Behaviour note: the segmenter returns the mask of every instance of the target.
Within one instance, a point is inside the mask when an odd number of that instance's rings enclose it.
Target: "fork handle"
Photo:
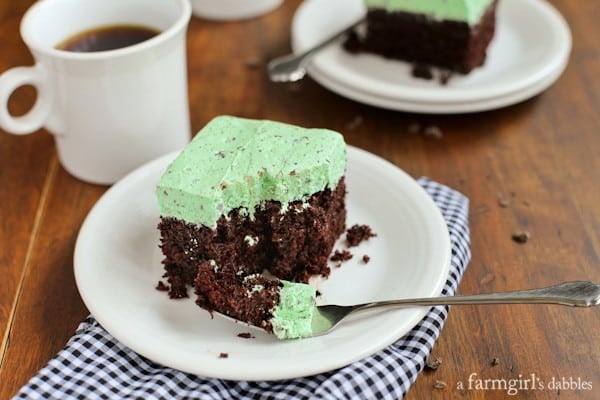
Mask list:
[[[366,309],[384,306],[417,306],[486,304],[555,304],[571,306],[586,307],[594,306],[600,304],[600,285],[591,282],[577,281],[564,283],[554,286],[544,288],[484,294],[449,296],[385,301],[363,304],[355,307],[355,309]]]
[[[334,42],[340,38],[353,30],[364,21],[364,17],[361,18],[340,30],[321,42],[299,54],[297,57],[306,59],[313,54]]]
[[[298,54],[291,54],[273,59],[268,65],[269,76],[280,76],[284,75],[288,77],[284,80],[293,81],[301,79],[304,75],[306,66],[315,53],[334,42],[354,29],[364,21],[364,17],[361,17],[360,19],[345,27],[321,42]]]

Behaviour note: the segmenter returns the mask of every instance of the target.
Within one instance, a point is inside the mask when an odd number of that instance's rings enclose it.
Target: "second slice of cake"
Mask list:
[[[364,35],[354,35],[346,44],[346,48],[351,51],[367,51],[389,58],[405,60],[420,66],[435,66],[465,74],[484,64],[486,57],[486,50],[495,33],[497,0],[362,0],[367,8],[366,27]]]
[[[242,276],[268,271],[276,277],[290,281],[305,282],[313,275],[329,275],[327,260],[337,238],[344,232],[346,215],[344,178],[346,163],[346,146],[341,134],[325,129],[307,129],[278,122],[223,116],[212,120],[203,128],[168,168],[159,181],[156,191],[160,213],[161,248],[165,257],[163,261],[169,285],[169,295],[174,298],[187,297],[187,287],[193,285],[200,264],[212,260],[219,266]]]

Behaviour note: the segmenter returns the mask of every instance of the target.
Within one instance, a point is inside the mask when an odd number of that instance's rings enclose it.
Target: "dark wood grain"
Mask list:
[[[219,23],[193,19],[188,32],[188,68],[191,121],[194,132],[216,115],[225,114],[278,120],[310,127],[326,127],[343,132],[347,142],[379,155],[416,177],[424,175],[463,192],[469,197],[472,259],[458,291],[462,293],[488,292],[541,286],[574,279],[600,281],[600,160],[597,154],[600,147],[600,1],[552,0],[568,21],[573,32],[573,51],[566,71],[550,89],[532,99],[504,109],[465,115],[421,115],[380,109],[351,101],[324,89],[309,78],[294,84],[273,84],[264,73],[267,60],[290,50],[289,24],[301,0],[288,0],[277,10],[261,18],[243,22]],[[72,255],[77,232],[89,209],[107,188],[81,182],[68,175],[57,162],[52,136],[44,131],[20,138],[0,132],[0,197],[2,204],[0,230],[3,246],[0,258],[4,274],[0,296],[0,399],[9,398],[65,344],[87,312],[78,295],[72,272]],[[497,306],[454,306],[431,357],[443,360],[439,368],[422,372],[406,398],[411,399],[439,398],[502,399],[509,396],[506,390],[468,388],[468,378],[524,381],[533,374],[545,384],[543,389],[519,391],[513,398],[597,399],[600,395],[600,310],[550,306]],[[31,1],[0,3],[0,72],[17,65],[31,65],[31,57],[18,35],[18,22]],[[592,391],[549,388],[552,378],[591,382]],[[18,92],[10,102],[15,113],[23,113],[36,95],[29,89]],[[410,131],[414,124],[437,126],[443,134],[438,139]],[[527,243],[518,244],[510,238],[514,230],[527,230],[531,236]]]

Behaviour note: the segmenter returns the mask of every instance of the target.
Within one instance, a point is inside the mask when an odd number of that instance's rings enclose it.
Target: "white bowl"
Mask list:
[[[247,19],[259,16],[273,10],[282,4],[283,0],[190,0],[192,7],[193,14],[197,17],[214,20],[236,20]]]

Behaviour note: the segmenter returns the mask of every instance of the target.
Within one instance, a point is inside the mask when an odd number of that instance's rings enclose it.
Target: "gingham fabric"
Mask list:
[[[80,324],[74,336],[61,351],[20,390],[15,399],[254,399],[399,399],[403,397],[421,372],[447,317],[449,309],[446,305],[432,308],[424,318],[409,333],[381,351],[338,370],[312,376],[280,381],[228,381],[189,374],[157,364],[137,354],[120,343],[102,328],[92,316]],[[470,258],[470,241],[468,223],[468,199],[454,190],[425,178],[417,180],[433,199],[440,209],[448,225],[452,247],[452,254],[450,272],[443,291],[444,296],[454,294]]]

